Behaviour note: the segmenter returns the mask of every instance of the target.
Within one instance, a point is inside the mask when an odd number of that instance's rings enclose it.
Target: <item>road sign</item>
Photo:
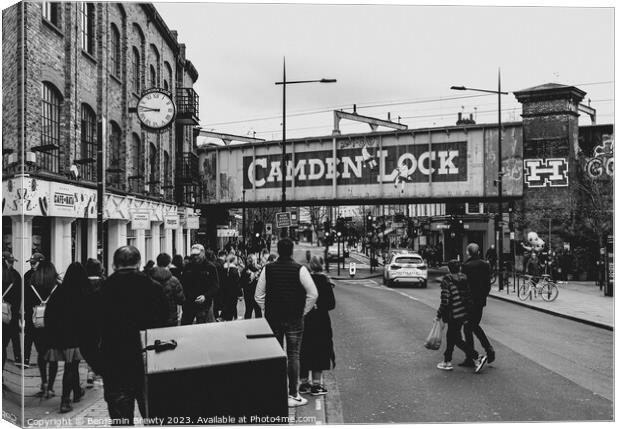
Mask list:
[[[272,223],[266,223],[265,226],[265,231],[266,235],[272,235]]]
[[[280,213],[276,213],[276,227],[279,228],[286,228],[292,226],[291,212],[278,212]]]
[[[297,212],[295,211],[291,211],[291,226],[297,226],[299,225]]]

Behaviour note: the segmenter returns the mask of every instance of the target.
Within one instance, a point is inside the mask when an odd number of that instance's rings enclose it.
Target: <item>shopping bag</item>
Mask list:
[[[438,350],[440,347],[444,329],[446,324],[440,319],[436,318],[433,322],[431,330],[425,342],[424,346],[431,350]]]

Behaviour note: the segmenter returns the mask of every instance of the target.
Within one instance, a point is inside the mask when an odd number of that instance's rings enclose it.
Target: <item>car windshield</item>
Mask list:
[[[394,262],[396,264],[422,264],[423,260],[419,257],[413,256],[408,256],[404,257],[397,257]]]

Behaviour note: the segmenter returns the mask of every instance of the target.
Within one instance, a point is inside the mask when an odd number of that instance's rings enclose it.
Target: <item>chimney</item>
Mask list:
[[[474,114],[470,113],[470,122],[471,124],[475,124],[474,117],[473,119],[473,115]]]

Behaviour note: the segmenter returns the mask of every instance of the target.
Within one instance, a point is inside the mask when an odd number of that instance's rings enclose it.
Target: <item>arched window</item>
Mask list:
[[[60,124],[62,97],[60,91],[53,85],[48,82],[42,82],[41,103],[41,146],[39,163],[43,170],[54,172],[58,172],[59,162]]]
[[[132,49],[132,73],[131,78],[133,90],[136,94],[140,94],[141,90],[140,67],[141,67],[140,54],[139,50],[134,46]]]
[[[81,46],[83,50],[92,55],[94,54],[95,46],[95,5],[92,3],[83,3],[80,5],[81,21]]]
[[[108,180],[111,186],[119,188],[122,184],[121,175],[123,171],[123,166],[121,149],[121,129],[117,123],[113,121],[110,122],[108,153]]]
[[[151,88],[156,87],[157,85],[157,76],[155,68],[153,65],[150,65],[150,84]]]
[[[171,86],[173,82],[172,77],[172,70],[170,64],[167,62],[165,62],[165,68],[164,87],[165,89],[171,91],[172,87]]]
[[[111,44],[110,48],[111,60],[111,73],[117,77],[121,78],[121,53],[120,32],[115,24],[111,24],[111,29],[110,40]]]
[[[96,160],[97,154],[96,144],[97,124],[96,115],[92,108],[87,104],[83,103],[81,106],[81,158],[83,162],[83,177],[85,180],[96,181],[96,174],[94,161]]]
[[[128,180],[129,184],[129,192],[144,193],[144,187],[143,160],[142,142],[137,133],[132,133],[131,150],[130,154],[131,160],[131,165],[130,176]]]

